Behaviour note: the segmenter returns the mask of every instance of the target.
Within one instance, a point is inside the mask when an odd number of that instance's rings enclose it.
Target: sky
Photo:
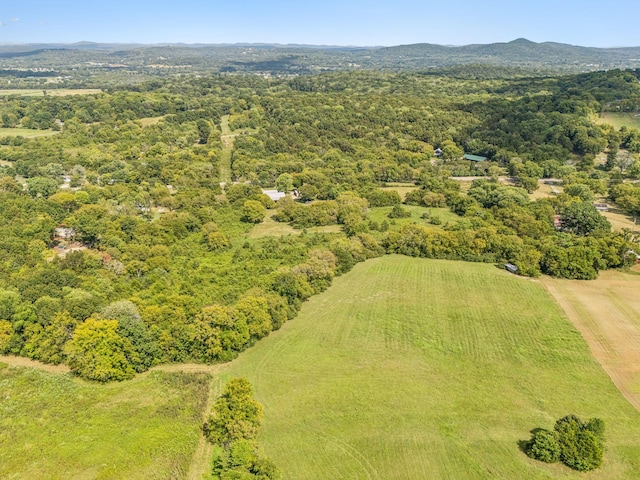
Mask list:
[[[126,43],[263,43],[373,46],[386,46],[419,43],[450,45],[503,42],[524,38],[537,42],[551,41],[592,47],[640,46],[639,0],[437,0],[325,0],[318,2],[299,0],[228,0],[224,2],[216,0],[81,0],[0,0],[0,43],[71,43],[82,41]]]

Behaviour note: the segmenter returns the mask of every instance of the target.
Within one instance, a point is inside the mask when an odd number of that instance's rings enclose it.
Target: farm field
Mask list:
[[[543,282],[576,327],[582,334],[595,356],[630,403],[640,410],[640,299],[637,294],[640,284],[640,276],[611,270],[602,272],[597,280],[589,281],[574,281],[544,277]]]
[[[604,123],[612,125],[617,128],[624,126],[638,128],[640,128],[640,116],[637,112],[635,113],[611,112],[604,112],[600,114],[599,123]]]
[[[22,136],[28,138],[41,137],[45,136],[49,136],[57,134],[58,132],[51,130],[39,130],[23,128],[0,128],[0,137],[11,136]]]
[[[404,202],[406,194],[410,192],[419,188],[419,187],[413,184],[409,183],[388,183],[386,187],[382,187],[383,190],[393,190],[397,192]]]
[[[386,256],[357,265],[351,273],[335,279],[332,288],[306,303],[299,316],[223,368],[217,389],[231,376],[245,376],[251,381],[265,409],[265,422],[260,440],[268,454],[282,470],[284,479],[512,479],[516,478],[549,479],[566,478],[633,479],[640,470],[640,414],[620,394],[590,352],[584,340],[539,282],[514,277],[492,265]],[[528,459],[518,447],[534,427],[552,428],[554,420],[569,413],[606,420],[607,446],[603,468],[588,476],[559,465],[548,465]]]
[[[101,93],[101,90],[97,89],[46,89],[46,96],[58,96],[81,95],[94,94]],[[16,95],[23,96],[44,96],[44,92],[43,89],[0,89],[0,96]]]
[[[601,212],[602,215],[606,217],[611,224],[614,230],[621,230],[625,228],[634,231],[638,228],[637,227],[633,220],[633,217],[619,211],[615,210],[610,210],[606,212]],[[606,203],[606,200],[602,202],[602,203]]]
[[[247,236],[249,239],[261,238],[269,236],[278,236],[294,234],[295,235],[299,234],[304,230],[294,228],[287,223],[279,222],[272,219],[273,211],[268,211],[264,221],[255,225],[250,231]],[[341,225],[329,225],[327,226],[312,227],[305,229],[311,233],[333,233],[341,231]]]
[[[429,220],[422,218],[423,213],[430,212],[431,217],[438,217],[441,221],[443,225],[449,222],[455,222],[462,219],[447,208],[436,208],[408,205],[400,205],[403,209],[411,213],[411,217],[390,219],[388,216],[394,207],[375,207],[371,208],[368,214],[368,218],[379,223],[381,223],[386,220],[393,225],[400,225],[416,223],[427,226],[431,226]]]
[[[0,362],[0,479],[37,479],[101,478],[118,479],[185,478],[201,436],[201,425],[209,390],[210,376],[201,374],[171,373],[156,371],[141,375],[130,381],[103,385],[88,383],[62,373],[49,373],[39,369],[9,366]]]

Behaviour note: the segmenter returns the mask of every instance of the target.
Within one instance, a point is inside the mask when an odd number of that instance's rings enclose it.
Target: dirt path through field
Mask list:
[[[33,360],[26,358],[14,356],[0,355],[0,363],[4,363],[8,365],[13,366],[36,368],[52,373],[66,373],[70,372],[69,366],[63,365],[54,365],[46,364]]]
[[[234,142],[237,135],[232,133],[229,124],[229,115],[224,115],[221,119],[221,137],[222,149],[220,157],[219,170],[220,183],[227,183],[231,182],[231,159]]]
[[[587,342],[594,356],[599,362],[623,395],[636,409],[640,410],[640,294],[640,277],[616,271],[606,271],[601,273],[599,279],[592,281],[582,281],[558,279],[544,277],[542,282],[563,309],[568,317]]]

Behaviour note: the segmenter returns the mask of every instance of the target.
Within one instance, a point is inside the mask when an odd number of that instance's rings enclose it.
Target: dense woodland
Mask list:
[[[521,275],[593,279],[601,269],[626,267],[636,262],[635,232],[615,231],[594,205],[595,196],[605,196],[630,215],[640,214],[640,130],[597,123],[600,112],[640,112],[640,71],[615,70],[560,77],[506,77],[501,74],[472,78],[462,70],[418,73],[349,72],[274,79],[236,75],[165,77],[127,86],[113,85],[96,94],[65,96],[1,95],[0,127],[50,130],[54,135],[30,139],[0,132],[0,351],[52,363],[66,363],[83,378],[101,381],[126,379],[160,362],[225,362],[295,316],[305,299],[329,287],[331,280],[365,259],[392,253],[423,257],[515,264]],[[299,229],[298,235],[251,237],[247,234],[268,216]],[[534,201],[529,194],[538,188],[538,179],[551,177],[564,185],[564,193]],[[422,208],[426,223],[401,221],[410,206]],[[270,187],[293,194],[275,203],[261,189]],[[417,186],[404,197],[387,185],[396,182]],[[451,176],[478,177],[467,191]],[[341,231],[311,233],[305,229],[338,224]],[[454,219],[442,223],[433,212],[448,209]],[[381,222],[372,213],[393,206],[392,214]],[[478,163],[462,159],[464,153],[488,157]],[[222,135],[226,120],[233,135]]]

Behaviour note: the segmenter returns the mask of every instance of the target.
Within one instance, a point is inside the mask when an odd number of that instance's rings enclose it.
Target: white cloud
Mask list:
[[[6,25],[7,24],[1,21],[0,22],[0,27],[1,27]]]
[[[20,20],[20,18],[16,18],[18,17],[14,18],[11,18],[10,21],[13,22],[19,22]]]

